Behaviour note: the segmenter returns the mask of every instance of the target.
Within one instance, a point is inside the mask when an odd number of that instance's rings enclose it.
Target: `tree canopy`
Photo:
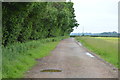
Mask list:
[[[69,2],[34,2],[3,2],[2,7],[2,17],[3,17],[2,21],[3,25],[2,29],[3,33],[2,44],[5,45],[10,44],[16,42],[24,42],[30,40],[37,40],[39,39],[51,37],[62,36],[66,35],[73,31],[73,27],[78,26],[77,21],[76,21],[74,12],[73,3]]]

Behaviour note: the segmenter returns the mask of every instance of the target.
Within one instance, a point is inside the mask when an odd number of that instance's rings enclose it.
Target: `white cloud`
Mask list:
[[[85,30],[84,28],[85,32],[93,32],[93,33],[97,32],[112,31],[118,31],[118,1],[120,0],[72,0],[73,3],[74,1],[74,5],[76,17],[77,20],[80,25],[78,28],[73,31],[74,32],[82,32],[82,29],[84,25]]]

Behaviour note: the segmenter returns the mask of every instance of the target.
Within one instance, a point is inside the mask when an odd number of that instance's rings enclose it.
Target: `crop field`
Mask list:
[[[118,66],[118,38],[114,37],[77,37],[76,39],[79,41],[87,48],[91,51],[95,53],[106,61],[116,66],[117,68]]]

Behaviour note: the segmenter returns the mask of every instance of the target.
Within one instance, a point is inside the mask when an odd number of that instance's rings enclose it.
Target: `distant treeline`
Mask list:
[[[109,32],[97,33],[71,33],[70,36],[85,36],[98,37],[120,37],[120,33],[118,33],[114,31],[115,32]]]
[[[10,44],[16,42],[24,42],[30,40],[38,40],[38,39],[51,37],[62,36],[66,35],[73,31],[72,27],[78,26],[77,21],[76,21],[74,12],[73,3],[69,2],[68,3],[64,2],[23,2],[3,2],[2,5],[2,10],[3,16],[2,14],[3,20],[2,18],[3,25],[2,29],[3,33],[2,44],[5,45]]]
[[[95,35],[90,35],[93,37],[120,37],[120,34],[116,32],[105,32]]]

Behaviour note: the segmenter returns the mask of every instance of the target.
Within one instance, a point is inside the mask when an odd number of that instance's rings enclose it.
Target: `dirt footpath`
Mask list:
[[[62,40],[58,45],[51,53],[51,55],[37,60],[38,62],[39,63],[35,66],[29,71],[25,74],[25,78],[117,78],[118,76],[117,70],[114,70],[114,68],[105,63],[99,59],[95,56],[88,52],[80,43],[78,44],[75,40],[74,38],[67,38],[69,39]],[[57,69],[62,71],[60,72],[41,72],[41,70],[45,70],[46,69]]]

